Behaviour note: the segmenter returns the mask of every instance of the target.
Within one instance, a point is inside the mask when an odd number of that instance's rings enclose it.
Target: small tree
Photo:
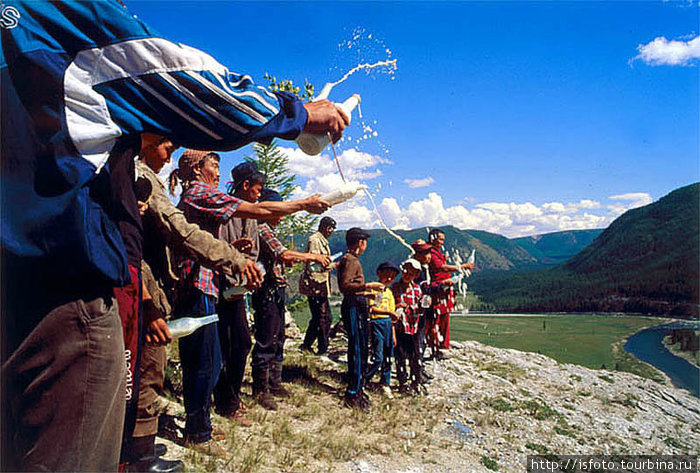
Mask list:
[[[270,82],[269,88],[274,91],[284,91],[289,92],[295,95],[303,101],[306,102],[310,101],[314,94],[314,86],[305,78],[304,91],[302,94],[300,87],[293,84],[293,81],[287,79],[283,79],[279,82],[277,82],[277,78],[265,72],[264,78]]]
[[[296,175],[292,174],[288,171],[288,156],[278,148],[277,143],[273,140],[270,145],[266,145],[257,143],[253,145],[254,155],[245,156],[245,160],[256,163],[259,170],[266,175],[266,187],[274,189],[286,200],[290,197],[295,188]],[[311,232],[317,223],[318,217],[307,214],[293,214],[285,217],[275,231],[280,238],[292,248],[295,247],[294,237],[305,235]]]

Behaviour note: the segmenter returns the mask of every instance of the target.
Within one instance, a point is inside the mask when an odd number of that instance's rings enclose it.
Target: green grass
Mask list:
[[[645,327],[661,323],[661,319],[649,317],[593,315],[536,315],[524,317],[488,316],[452,317],[451,322],[451,339],[456,340],[475,340],[485,344],[501,348],[509,348],[544,354],[562,363],[570,363],[598,369],[604,366],[609,369],[613,369],[618,359],[612,349],[613,344]]]
[[[595,369],[602,367],[635,373],[641,376],[660,381],[664,379],[656,369],[636,359],[621,348],[622,340],[646,327],[663,323],[667,320],[653,317],[605,315],[570,315],[538,315],[518,317],[480,315],[451,318],[451,338],[456,341],[475,340],[488,345],[544,354],[562,363],[572,363]],[[308,308],[292,312],[296,322],[302,331],[307,329],[310,316]],[[340,306],[331,308],[334,323],[340,318]],[[516,376],[519,373],[510,373],[506,380]],[[494,375],[503,375],[495,371]]]
[[[299,328],[304,332],[308,327],[309,322],[311,318],[310,311],[307,304],[300,308],[301,309],[290,312]],[[332,324],[334,324],[340,320],[340,306],[339,305],[335,306],[330,307],[332,319]],[[342,299],[335,297],[331,298],[331,302]]]
[[[491,458],[486,456],[482,456],[481,458],[481,462],[484,466],[490,470],[494,471],[498,471],[499,467],[497,461]]]

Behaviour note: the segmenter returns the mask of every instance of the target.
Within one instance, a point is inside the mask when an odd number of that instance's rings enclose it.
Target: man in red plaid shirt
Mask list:
[[[244,201],[228,195],[217,189],[220,177],[218,153],[210,151],[186,150],[180,158],[179,167],[171,174],[170,185],[172,193],[178,181],[182,181],[183,192],[178,206],[189,221],[215,236],[219,235],[219,227],[234,216],[244,218],[268,218],[286,215],[301,210],[320,214],[329,206],[316,195],[302,200],[290,202],[268,202],[257,204]],[[210,403],[215,384],[222,366],[222,357],[217,324],[208,324],[178,342],[183,372],[183,394],[186,412],[185,439],[189,445],[210,454],[223,456],[225,451],[212,440],[212,428],[210,418]],[[174,317],[210,315],[215,312],[215,305],[218,294],[218,275],[211,269],[200,265],[188,254],[182,253],[175,256],[179,275],[178,292],[174,310]],[[260,272],[250,260],[244,273],[250,285],[257,286],[261,278]],[[239,241],[232,244],[242,250],[250,241]]]

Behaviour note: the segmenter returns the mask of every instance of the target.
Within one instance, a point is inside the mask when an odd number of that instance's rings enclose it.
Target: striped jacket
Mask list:
[[[95,178],[110,171],[106,161],[118,139],[147,131],[169,137],[185,147],[227,151],[254,141],[267,141],[274,137],[295,139],[308,117],[302,103],[288,93],[273,94],[254,84],[249,76],[232,72],[202,51],[160,37],[115,0],[72,1],[60,2],[21,0],[5,0],[2,9],[13,9],[14,22],[2,22],[0,58],[2,160],[0,165],[1,241],[5,253],[55,270],[62,277],[120,285],[129,280],[123,243],[110,213],[109,179]]]

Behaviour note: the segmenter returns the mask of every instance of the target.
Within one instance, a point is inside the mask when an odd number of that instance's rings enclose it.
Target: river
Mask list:
[[[688,361],[673,354],[663,343],[663,339],[673,329],[685,328],[700,329],[700,323],[696,321],[679,321],[646,328],[629,337],[624,346],[625,350],[640,360],[648,363],[667,374],[675,386],[681,388],[689,390],[695,397],[700,397],[700,369]]]

